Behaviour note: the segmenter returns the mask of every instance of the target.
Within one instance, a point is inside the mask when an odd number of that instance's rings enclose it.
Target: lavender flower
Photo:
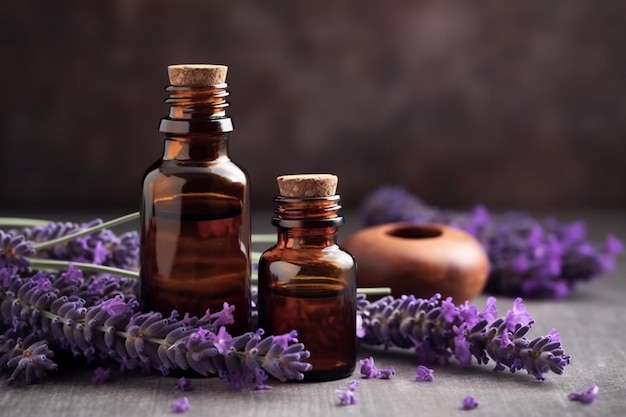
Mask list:
[[[530,340],[524,337],[534,323],[521,299],[515,300],[513,309],[509,310],[504,317],[496,318],[495,298],[490,298],[486,309],[481,313],[467,302],[457,307],[454,313],[444,313],[449,307],[443,308],[444,300],[438,293],[430,299],[421,299],[410,295],[395,299],[390,295],[372,303],[360,296],[358,300],[358,312],[362,317],[366,335],[359,340],[365,344],[414,348],[419,362],[426,363],[447,363],[453,356],[464,366],[470,366],[473,356],[479,364],[487,364],[490,358],[495,361],[495,372],[508,369],[512,372],[523,369],[540,381],[549,370],[560,375],[571,358],[565,354],[556,332]],[[377,371],[371,357],[361,361],[361,372],[367,377],[375,376]]]
[[[599,389],[597,385],[593,384],[592,385],[580,391],[574,391],[569,394],[568,398],[574,401],[578,401],[584,404],[590,404],[594,402],[597,396]]]
[[[191,369],[202,375],[218,374],[234,385],[261,378],[260,368],[281,381],[303,378],[303,373],[311,369],[311,365],[305,362],[311,355],[296,338],[296,332],[261,339],[262,331],[231,337],[222,326],[231,323],[233,307],[226,304],[224,310],[198,318],[185,315],[181,320],[175,311],[166,319],[159,313],[142,313],[132,291],[127,291],[126,279],[118,277],[116,285],[107,285],[104,296],[81,298],[80,294],[89,294],[94,278],[84,278],[81,272],[71,268],[66,273],[54,274],[39,272],[29,278],[22,278],[14,269],[0,268],[0,325],[6,329],[0,340],[0,371],[12,371],[10,383],[23,375],[26,382],[33,382],[44,375],[45,371],[55,369],[49,344],[72,351],[75,356],[83,356],[90,360],[110,358],[119,361],[122,370],[128,369],[157,370],[165,374],[174,369]],[[31,338],[19,339],[28,333]]]
[[[190,409],[190,405],[187,397],[182,397],[172,402],[171,407],[172,412],[177,413],[182,413],[187,411]]]
[[[478,402],[475,398],[471,396],[466,396],[462,401],[462,406],[461,408],[465,410],[470,410],[475,408],[478,407],[479,403]]]
[[[117,235],[109,229],[104,229],[60,245],[38,251],[38,257],[50,259],[90,263],[128,269],[136,269],[138,265],[139,241],[138,233],[134,231]],[[102,220],[96,219],[82,224],[62,222],[55,222],[42,226],[29,227],[14,231],[19,235],[23,235],[28,242],[40,243],[68,235],[102,224]]]
[[[14,369],[7,381],[10,384],[22,376],[27,384],[33,383],[45,376],[48,371],[57,370],[57,365],[50,359],[54,354],[48,347],[47,341],[41,340],[32,343],[34,337],[20,338],[14,339],[6,335],[0,336],[0,368]],[[12,334],[10,329],[8,335]]]
[[[489,256],[491,267],[487,288],[489,292],[516,296],[562,298],[568,296],[578,284],[614,270],[616,256],[624,250],[622,242],[610,234],[603,243],[587,242],[585,224],[581,221],[565,224],[552,219],[540,221],[521,213],[508,213],[496,219],[491,216],[485,207],[477,206],[472,212],[456,212],[437,209],[428,205],[400,187],[382,187],[373,193],[364,203],[361,211],[364,224],[368,226],[399,221],[446,224],[466,231],[478,239],[482,244]]]
[[[10,232],[6,233],[0,230],[0,268],[12,266],[22,269],[26,269],[30,266],[30,262],[27,257],[33,255],[35,251],[34,250],[31,242],[25,240],[24,236],[15,234]]]
[[[433,373],[433,369],[431,369],[423,365],[419,365],[416,370],[416,376],[415,380],[419,382],[432,382],[434,379]]]

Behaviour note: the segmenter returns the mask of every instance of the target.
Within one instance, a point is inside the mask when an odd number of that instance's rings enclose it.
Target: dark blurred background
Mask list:
[[[535,209],[626,208],[626,2],[622,1],[427,1],[405,0],[367,1],[266,1],[262,2],[119,0],[115,1],[3,1],[0,11],[0,78],[3,84],[0,118],[0,207],[3,212],[38,209],[133,210],[138,207],[140,182],[144,169],[161,154],[162,139],[157,129],[163,115],[168,63],[219,63],[229,65],[230,110],[236,129],[231,138],[231,156],[248,170],[252,179],[252,200],[255,208],[273,208],[277,174],[305,172],[333,172],[340,176],[340,191],[346,207],[356,208],[376,186],[398,184],[441,207],[462,208],[481,202],[498,209]]]

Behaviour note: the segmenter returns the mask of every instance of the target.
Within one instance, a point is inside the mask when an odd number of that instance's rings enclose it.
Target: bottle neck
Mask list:
[[[161,120],[160,131],[166,135],[163,159],[180,161],[193,160],[212,160],[222,158],[228,158],[228,133],[233,130],[232,120],[227,116],[225,110],[229,105],[225,98],[229,95],[226,83],[208,86],[168,86],[166,90],[169,94],[169,98],[165,102],[170,105],[169,115]]]
[[[226,133],[233,131],[233,123],[231,118],[226,115],[226,109],[228,105],[226,98],[230,94],[226,90],[226,83],[206,86],[170,86],[165,89],[171,95],[165,101],[170,107],[169,115],[161,120],[160,131],[166,134],[179,135]]]
[[[277,227],[278,241],[277,246],[296,248],[301,247],[324,247],[336,244],[338,227],[343,224],[343,217],[339,216],[338,212],[341,207],[339,195],[326,197],[294,198],[278,196],[275,200],[279,203],[271,223]]]

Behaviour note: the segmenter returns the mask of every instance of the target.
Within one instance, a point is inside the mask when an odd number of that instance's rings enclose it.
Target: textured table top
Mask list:
[[[445,366],[434,366],[435,380],[430,383],[415,383],[416,359],[410,351],[373,349],[359,351],[359,357],[373,356],[379,367],[393,366],[397,372],[391,380],[362,379],[357,390],[358,404],[350,406],[339,406],[335,389],[345,389],[352,379],[359,379],[358,366],[353,378],[323,383],[273,383],[270,391],[233,391],[219,378],[192,379],[194,390],[184,394],[189,398],[191,407],[186,416],[364,416],[439,416],[472,414],[486,416],[626,416],[626,373],[622,370],[626,364],[626,337],[623,308],[626,291],[626,261],[622,255],[616,272],[580,288],[572,297],[561,301],[524,301],[536,322],[528,337],[545,335],[554,327],[560,331],[564,348],[574,358],[562,376],[549,373],[543,383],[524,373],[492,372],[493,364],[462,368],[455,363]],[[177,378],[134,373],[116,374],[111,383],[95,386],[90,383],[94,369],[81,367],[56,373],[43,383],[27,386],[22,385],[0,388],[0,417],[27,416],[171,416],[170,404],[183,395],[174,389]],[[588,220],[592,237],[600,238],[609,231],[626,241],[626,213],[589,213],[580,217]],[[599,394],[595,403],[586,405],[568,400],[568,392],[586,387],[593,383],[599,385]],[[473,395],[481,404],[476,410],[466,411],[460,409],[462,398]],[[500,314],[512,306],[513,298],[497,297]],[[487,298],[484,294],[473,301],[481,310]]]

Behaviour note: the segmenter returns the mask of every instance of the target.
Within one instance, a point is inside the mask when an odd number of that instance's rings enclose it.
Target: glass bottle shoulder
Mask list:
[[[333,244],[322,248],[316,247],[287,247],[276,245],[266,250],[261,256],[260,261],[265,264],[270,264],[276,262],[288,263],[300,266],[308,264],[328,264],[344,270],[352,269],[355,265],[355,260],[351,254],[336,244]]]
[[[208,178],[213,177],[218,178],[235,183],[248,184],[249,181],[247,173],[236,163],[229,159],[225,159],[202,163],[183,163],[173,160],[158,160],[151,165],[144,174],[143,178],[144,184],[172,181],[178,181],[188,179]]]

